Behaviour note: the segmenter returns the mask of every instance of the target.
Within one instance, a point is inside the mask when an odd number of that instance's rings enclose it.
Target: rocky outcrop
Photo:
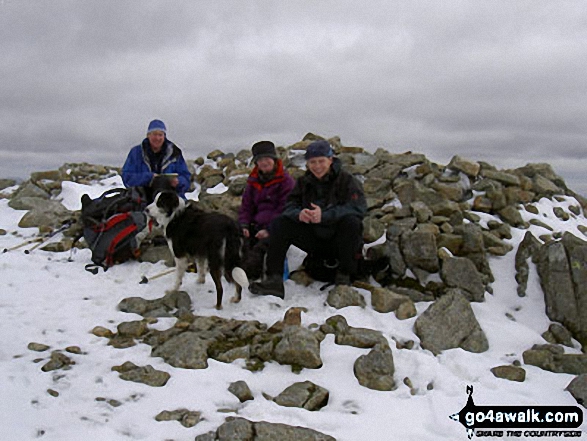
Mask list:
[[[566,388],[577,401],[581,405],[587,409],[587,374],[582,374],[573,379]]]
[[[585,348],[587,344],[587,268],[585,264],[587,260],[587,242],[567,232],[563,234],[561,241],[552,241],[541,246],[537,253],[536,260],[542,288],[544,292],[546,305],[546,313],[551,320],[561,323]]]
[[[554,345],[536,345],[531,349],[524,351],[523,356],[524,363],[535,366],[551,372],[572,374],[576,375],[587,374],[587,354],[565,354],[562,347]]]

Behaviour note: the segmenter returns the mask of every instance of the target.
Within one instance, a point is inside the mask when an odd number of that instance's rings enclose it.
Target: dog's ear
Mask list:
[[[159,194],[159,198],[160,206],[166,210],[167,217],[171,217],[172,214],[176,211],[179,206],[179,196],[175,192],[165,191]]]

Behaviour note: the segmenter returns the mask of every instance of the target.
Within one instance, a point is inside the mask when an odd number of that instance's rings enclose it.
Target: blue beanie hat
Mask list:
[[[166,127],[162,120],[158,120],[157,119],[152,121],[149,124],[147,133],[149,133],[153,131],[161,131],[165,133],[166,133]]]
[[[308,160],[315,157],[333,157],[333,151],[328,141],[322,140],[318,140],[320,141],[315,141],[308,145],[305,154],[305,159]]]

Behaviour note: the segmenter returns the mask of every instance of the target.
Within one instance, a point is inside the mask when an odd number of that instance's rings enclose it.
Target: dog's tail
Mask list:
[[[229,227],[229,231],[226,236],[225,251],[225,268],[230,271],[230,274],[235,282],[243,288],[248,288],[249,285],[248,278],[245,271],[241,268],[242,254],[243,240],[241,231],[239,225],[235,222]]]
[[[243,269],[239,267],[235,267],[232,271],[231,275],[235,282],[243,288],[247,289],[249,285],[248,277]]]

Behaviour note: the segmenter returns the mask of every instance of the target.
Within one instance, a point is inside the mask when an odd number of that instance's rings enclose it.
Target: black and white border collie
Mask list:
[[[221,310],[222,306],[223,289],[221,281],[222,274],[228,282],[236,285],[236,294],[230,301],[238,303],[241,299],[242,288],[248,288],[249,283],[245,272],[241,267],[242,234],[238,223],[223,214],[215,212],[205,212],[186,202],[173,191],[163,191],[156,196],[154,202],[146,208],[147,214],[154,219],[163,229],[171,252],[175,259],[176,277],[172,290],[179,290],[186,271],[190,263],[197,263],[198,283],[204,283],[206,271],[206,262],[216,288],[217,298],[216,308]]]

